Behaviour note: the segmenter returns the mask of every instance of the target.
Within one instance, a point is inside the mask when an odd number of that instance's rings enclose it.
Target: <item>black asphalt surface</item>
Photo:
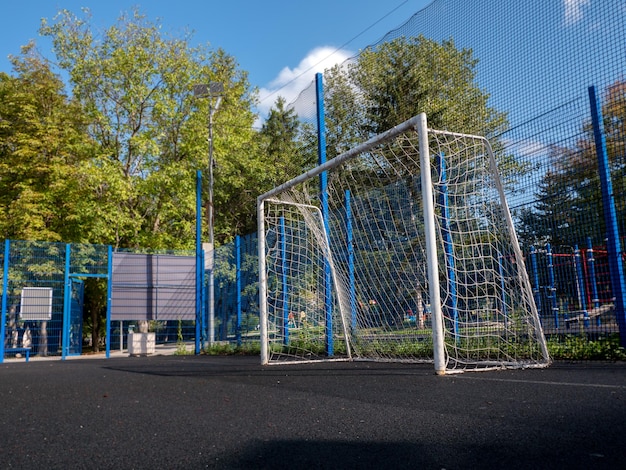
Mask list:
[[[258,357],[156,356],[150,357],[7,363],[0,365],[0,468],[44,469],[448,469],[626,469],[626,363],[557,363],[547,369],[483,372],[438,377],[431,366],[358,362],[261,367]]]

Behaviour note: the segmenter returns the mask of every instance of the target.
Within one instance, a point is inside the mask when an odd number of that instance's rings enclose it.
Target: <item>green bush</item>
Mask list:
[[[240,346],[234,344],[222,342],[224,343],[217,343],[211,346],[204,347],[203,353],[207,355],[217,356],[218,355],[260,355],[260,343],[256,342],[249,343],[245,343]]]
[[[626,350],[620,344],[620,339],[618,334],[604,336],[599,336],[593,339],[589,339],[584,336],[578,336],[570,335],[550,337],[547,342],[549,352],[552,358],[556,360],[626,360]]]

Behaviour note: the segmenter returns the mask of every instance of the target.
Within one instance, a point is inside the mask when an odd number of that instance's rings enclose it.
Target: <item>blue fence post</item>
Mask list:
[[[588,248],[587,253],[587,259],[589,267],[589,273],[590,281],[592,292],[592,297],[591,302],[593,305],[593,309],[597,309],[600,307],[595,267],[595,263],[594,252],[591,237],[587,237],[587,244]],[[596,316],[596,325],[599,326],[601,325],[601,319],[599,313]]]
[[[281,292],[282,324],[284,343],[286,346],[289,342],[289,315],[288,280],[287,271],[288,267],[287,263],[286,244],[286,236],[285,219],[282,215],[280,218],[280,248],[281,254],[280,258],[281,262]]]
[[[67,242],[65,245],[65,261],[64,276],[63,317],[62,326],[63,324],[62,333],[62,359],[65,360],[69,352],[70,323],[71,307],[71,290],[70,273],[71,245]]]
[[[345,190],[346,222],[347,249],[348,259],[348,267],[349,289],[350,300],[351,322],[351,327],[353,333],[356,330],[357,324],[356,294],[355,277],[354,253],[352,219],[351,194],[350,190]]]
[[[439,188],[439,203],[441,214],[441,230],[446,261],[448,294],[446,304],[449,311],[449,315],[453,320],[454,335],[457,342],[460,340],[459,331],[457,285],[455,273],[455,264],[452,237],[450,232],[448,196],[447,177],[446,167],[444,155],[441,153],[437,155],[437,164],[439,171],[439,177],[440,181]]]
[[[541,318],[541,305],[540,284],[538,267],[537,260],[537,250],[534,246],[530,246],[530,254],[531,270],[533,275],[533,279],[534,285],[533,290],[535,301],[540,318]]]
[[[578,245],[574,245],[574,260],[578,290],[578,294],[580,307],[583,313],[584,323],[585,328],[589,326],[589,317],[587,307],[587,298],[585,286],[581,255]]]
[[[596,93],[594,85],[588,88],[596,152],[598,161],[603,207],[607,236],[607,245],[612,292],[615,299],[615,312],[619,329],[621,346],[626,347],[626,280],[624,274],[621,245],[620,240],[608,155],[606,144],[602,111],[600,100]]]
[[[325,304],[326,352],[329,357],[334,356],[333,327],[332,302],[332,281],[329,261],[325,259],[324,268]],[[323,76],[321,73],[317,73],[315,78],[316,80],[316,89],[318,148],[318,164],[324,164],[326,160],[325,120],[324,113]],[[320,191],[322,216],[327,238],[330,244],[329,213],[327,183],[327,173],[323,171],[320,175]]]
[[[203,349],[208,341],[208,291],[208,285],[206,279],[206,273],[205,269],[206,263],[206,256],[205,252],[202,248],[200,251],[200,292],[201,314],[201,323],[202,327],[201,338],[202,347]]]
[[[237,346],[240,347],[242,340],[241,334],[242,310],[241,285],[241,237],[237,234],[235,238],[235,243],[236,279],[236,338]]]
[[[106,319],[106,329],[107,339],[105,348],[106,348],[105,358],[110,358],[111,338],[111,331],[112,285],[113,254],[113,250],[111,245],[108,245],[107,250],[107,296]],[[123,329],[120,321],[120,350],[123,349]]]
[[[201,212],[202,208],[201,203],[201,198],[202,174],[199,169],[196,174],[196,238],[195,242],[196,248],[196,278],[195,309],[196,313],[195,318],[195,354],[200,354],[201,347],[205,345],[200,343],[203,329],[202,300],[202,294],[204,275],[204,264],[202,261],[202,248],[201,235],[202,223]]]
[[[555,325],[555,329],[559,330],[559,312],[557,300],[555,281],[554,267],[553,260],[553,256],[550,243],[546,244],[546,251],[548,274],[548,283],[549,297],[551,301],[551,307],[554,318]]]
[[[506,291],[504,265],[504,257],[501,253],[497,252],[498,262],[498,269],[500,280],[501,295],[500,299],[501,303],[501,311],[504,318],[504,322],[505,326],[508,326],[508,313]]]
[[[0,320],[0,338],[2,339],[0,342],[0,363],[4,363],[4,340],[6,332],[6,316],[7,310],[9,270],[10,262],[10,240],[6,239],[4,246],[3,272],[2,293]]]

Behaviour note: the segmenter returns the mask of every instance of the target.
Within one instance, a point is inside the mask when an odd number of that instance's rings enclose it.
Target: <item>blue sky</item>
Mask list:
[[[221,47],[238,61],[240,68],[249,72],[250,83],[260,89],[262,98],[269,95],[261,104],[261,109],[271,106],[278,93],[286,97],[288,102],[311,81],[316,73],[353,55],[366,46],[376,42],[388,32],[403,24],[415,13],[430,4],[432,0],[317,0],[313,2],[294,0],[24,0],[0,0],[0,71],[11,73],[11,65],[7,58],[8,54],[19,55],[21,46],[33,38],[44,56],[51,57],[48,39],[38,36],[41,18],[52,19],[59,9],[66,9],[80,16],[82,7],[90,8],[92,15],[92,23],[95,27],[105,29],[114,24],[120,13],[130,11],[134,5],[151,20],[160,19],[163,29],[170,33],[183,35],[185,28],[194,31],[193,45],[208,44],[213,48]]]

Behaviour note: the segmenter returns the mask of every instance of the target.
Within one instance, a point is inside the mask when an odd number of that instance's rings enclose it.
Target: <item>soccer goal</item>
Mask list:
[[[425,114],[421,114],[258,197],[261,363],[360,359],[416,362],[431,361],[438,375],[455,371],[548,366],[550,359],[494,155],[489,143],[484,137],[428,129]]]

